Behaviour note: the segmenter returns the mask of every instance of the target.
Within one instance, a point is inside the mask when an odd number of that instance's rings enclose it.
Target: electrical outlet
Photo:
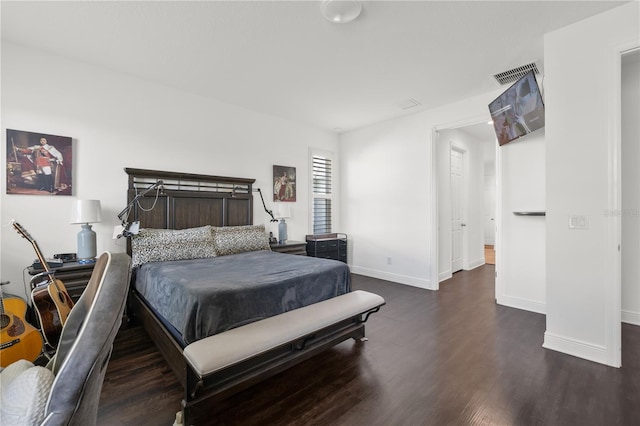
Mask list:
[[[392,264],[392,259],[391,257],[387,257],[387,264],[390,265]]]

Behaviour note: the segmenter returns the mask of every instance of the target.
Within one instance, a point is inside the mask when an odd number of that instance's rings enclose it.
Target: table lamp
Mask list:
[[[291,218],[291,210],[289,205],[281,202],[282,203],[278,203],[278,216],[277,216],[280,220],[278,228],[279,233],[278,234],[278,240],[279,244],[284,244],[288,238],[287,231],[287,225],[284,218]]]
[[[81,224],[81,229],[77,236],[77,257],[79,263],[90,263],[95,262],[95,258],[97,253],[96,242],[96,234],[91,228],[91,223],[96,223],[101,222],[101,206],[99,200],[77,200],[72,209],[71,224]]]

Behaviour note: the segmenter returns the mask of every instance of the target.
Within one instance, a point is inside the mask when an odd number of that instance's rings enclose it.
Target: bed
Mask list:
[[[128,179],[127,201],[134,201],[127,220],[140,222],[141,231],[128,240],[128,252],[132,256],[134,267],[129,305],[132,321],[142,324],[185,389],[182,414],[186,424],[192,424],[211,401],[228,396],[350,338],[365,340],[364,325],[370,314],[380,309],[384,302],[381,297],[361,291],[351,292],[348,265],[337,261],[271,252],[263,225],[253,225],[253,179],[246,179],[126,168]]]

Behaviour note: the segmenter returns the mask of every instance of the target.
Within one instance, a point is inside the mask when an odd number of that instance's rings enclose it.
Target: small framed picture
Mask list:
[[[296,168],[293,167],[273,165],[273,193],[274,195],[273,200],[279,202],[296,202]]]
[[[18,130],[7,129],[6,148],[7,155],[6,188],[7,194],[45,195],[72,195],[72,137],[59,136]]]

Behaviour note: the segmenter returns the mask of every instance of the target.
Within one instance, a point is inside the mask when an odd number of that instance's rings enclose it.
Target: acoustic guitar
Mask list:
[[[31,243],[41,264],[44,268],[44,272],[38,275],[46,277],[41,283],[36,283],[33,287],[31,298],[41,326],[42,333],[47,344],[53,348],[56,348],[62,331],[62,328],[73,306],[73,302],[61,280],[55,279],[37,243],[25,229],[21,225],[14,221],[12,224],[19,234]]]
[[[38,358],[42,351],[43,341],[39,331],[25,320],[25,316],[27,309],[27,304],[21,299],[17,297],[10,297],[4,298],[0,287],[0,323],[1,327],[0,338],[0,367],[6,367],[12,363],[20,359],[25,359],[32,362]]]

